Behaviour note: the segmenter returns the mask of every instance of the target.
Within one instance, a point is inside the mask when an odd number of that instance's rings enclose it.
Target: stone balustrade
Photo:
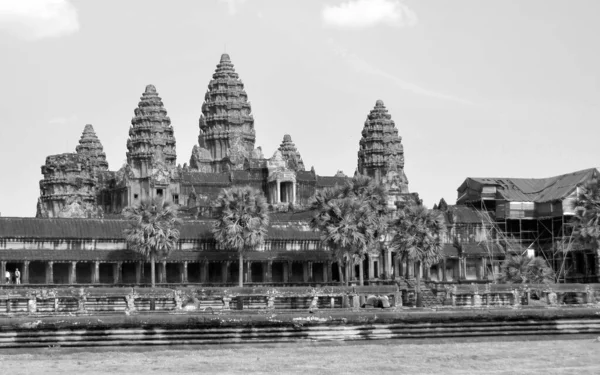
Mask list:
[[[313,310],[322,309],[359,308],[369,296],[384,297],[390,301],[390,307],[401,307],[401,295],[397,286],[340,287],[336,286],[304,287],[233,287],[229,288],[215,287],[147,288],[104,287],[72,288],[18,288],[0,289],[0,314],[85,314],[151,312],[182,312],[186,311],[211,312],[237,310],[290,310],[305,309]]]

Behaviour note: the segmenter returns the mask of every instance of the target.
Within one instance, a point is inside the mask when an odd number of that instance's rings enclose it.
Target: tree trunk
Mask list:
[[[359,285],[362,286],[364,285],[364,276],[363,265],[363,261],[361,260],[359,264]]]
[[[419,307],[423,307],[422,297],[421,294],[420,282],[421,276],[420,278],[421,261],[416,261],[415,264],[416,270],[415,268],[416,284],[415,290],[416,296],[416,306]]]
[[[243,258],[243,254],[241,251],[239,254],[239,287],[243,287],[243,280],[244,274],[243,270],[244,270]]]
[[[151,287],[154,288],[155,288],[155,256],[154,252],[152,252],[150,261],[151,263]]]
[[[341,261],[338,260],[337,264],[338,266],[338,272],[340,284],[343,285],[344,281],[344,275]]]

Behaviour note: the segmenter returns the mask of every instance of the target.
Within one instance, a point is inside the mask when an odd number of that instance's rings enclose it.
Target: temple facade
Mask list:
[[[229,56],[223,54],[209,83],[200,112],[198,144],[192,148],[189,163],[177,164],[175,130],[156,87],[150,84],[146,87],[134,112],[127,141],[126,165],[117,170],[110,170],[101,142],[91,124],[85,126],[75,152],[48,156],[43,166],[36,218],[0,218],[0,272],[20,270],[24,284],[138,284],[149,282],[150,265],[136,253],[128,249],[123,232],[129,223],[119,216],[124,207],[139,203],[142,199],[160,197],[178,205],[184,221],[177,249],[166,259],[160,259],[157,269],[158,283],[185,283],[234,284],[238,277],[237,253],[219,248],[210,231],[212,224],[212,203],[223,188],[248,185],[263,191],[271,211],[271,221],[265,245],[245,255],[244,278],[246,283],[280,283],[287,284],[326,283],[340,281],[337,265],[308,224],[313,214],[306,209],[317,190],[346,184],[348,177],[341,171],[332,176],[319,176],[313,168],[306,170],[300,151],[289,134],[283,135],[281,144],[268,158],[256,144],[256,131],[248,96]],[[557,248],[559,235],[564,241],[568,214],[563,203],[572,198],[579,186],[599,174],[595,169],[533,182],[514,179],[467,179],[459,188],[458,204],[451,206],[442,201],[437,208],[443,212],[449,231],[444,238],[443,261],[428,268],[417,269],[388,248],[384,242],[364,260],[365,280],[372,281],[412,279],[418,271],[424,278],[437,283],[488,282],[496,277],[505,256],[525,247],[547,255]],[[388,188],[390,209],[406,201],[419,201],[418,194],[410,193],[404,167],[404,149],[395,124],[382,101],[377,100],[367,116],[358,144],[357,173],[370,176]],[[598,255],[590,249],[576,249],[570,254],[554,251],[551,261],[555,267],[562,267],[564,281],[596,281],[600,264]],[[358,264],[348,270],[351,280],[358,276]],[[522,247],[513,247],[517,227]],[[533,245],[527,242],[530,237],[538,239]]]

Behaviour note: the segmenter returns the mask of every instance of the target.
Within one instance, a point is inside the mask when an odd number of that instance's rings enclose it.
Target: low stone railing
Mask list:
[[[328,286],[319,288],[307,287],[242,287],[223,288],[215,287],[198,288],[194,287],[170,288],[49,288],[32,288],[4,289],[0,290],[0,314],[62,314],[66,313],[77,314],[113,313],[197,311],[262,310],[275,310],[360,308],[368,296],[385,297],[390,303],[390,307],[401,306],[401,294],[396,286],[337,287]]]
[[[594,305],[600,302],[600,284],[506,284],[464,285],[447,286],[443,289],[437,289],[437,293],[445,294],[445,305],[459,307],[485,307],[508,306],[516,307],[520,306],[537,305],[557,306],[562,305]]]

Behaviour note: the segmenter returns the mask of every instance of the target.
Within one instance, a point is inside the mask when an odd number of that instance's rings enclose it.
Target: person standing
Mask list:
[[[14,273],[15,277],[15,284],[21,284],[20,279],[21,275],[19,269],[17,268]]]
[[[8,270],[5,272],[5,276],[6,284],[10,284],[10,280],[11,276],[10,272]]]

